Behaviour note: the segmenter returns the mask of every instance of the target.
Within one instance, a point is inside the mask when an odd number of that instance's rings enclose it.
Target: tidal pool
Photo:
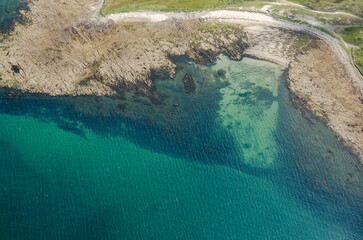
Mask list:
[[[82,98],[21,95],[14,99],[0,98],[0,234],[3,239],[302,239],[363,239],[363,169],[356,158],[325,125],[294,101],[285,86],[284,71],[272,63],[246,58],[239,63],[220,56],[216,63],[210,66],[201,66],[185,59],[176,60],[178,71],[175,79],[155,80],[156,90],[164,100],[152,105],[140,96],[122,100],[92,97]],[[196,87],[195,93],[186,93],[182,80],[187,72],[193,77]]]

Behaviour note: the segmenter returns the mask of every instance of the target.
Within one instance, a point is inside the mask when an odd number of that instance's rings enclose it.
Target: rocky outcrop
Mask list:
[[[323,119],[331,129],[339,135],[360,156],[363,162],[362,152],[363,154],[363,103],[361,100],[360,94],[355,91],[353,86],[344,67],[334,55],[327,45],[320,41],[316,41],[314,46],[306,49],[304,53],[300,53],[296,55],[296,60],[292,62],[288,71],[288,86],[300,100],[307,107],[313,111],[315,115]]]
[[[241,60],[244,52],[249,46],[247,35],[243,30],[236,25],[218,24],[204,24],[194,35],[190,44],[191,49],[188,51],[188,55],[197,63],[206,64],[215,62],[217,54],[223,54],[234,60]]]

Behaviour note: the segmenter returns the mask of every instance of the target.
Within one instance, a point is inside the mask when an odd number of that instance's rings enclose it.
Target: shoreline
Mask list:
[[[115,22],[127,22],[131,23],[136,22],[150,22],[177,21],[181,21],[197,19],[212,22],[235,24],[245,24],[248,22],[255,24],[267,25],[284,29],[303,32],[315,37],[323,41],[328,44],[342,64],[349,70],[351,76],[352,82],[363,98],[363,78],[361,75],[351,62],[349,55],[340,44],[338,40],[323,32],[313,27],[295,23],[284,20],[278,20],[265,14],[231,10],[208,10],[210,11],[186,12],[177,12],[145,11],[110,14],[104,17],[98,18],[102,21],[107,20],[111,20]],[[255,57],[268,58],[274,58],[274,56],[260,56],[264,53],[259,53],[260,55]],[[276,60],[277,63],[286,66],[286,61]],[[248,54],[253,55],[253,52]],[[97,14],[100,9],[99,7]]]
[[[363,78],[351,62],[349,55],[341,45],[339,41],[331,36],[313,27],[282,20],[278,20],[264,14],[229,10],[209,10],[211,11],[189,12],[176,13],[168,12],[159,12],[147,11],[110,14],[104,18],[110,19],[116,22],[145,22],[182,21],[194,19],[198,19],[203,21],[215,23],[222,23],[242,25],[246,25],[246,23],[265,25],[293,31],[303,32],[322,41],[329,46],[335,57],[340,63],[346,71],[353,87],[355,92],[363,99]],[[332,123],[331,118],[320,112],[320,109],[315,109],[311,104],[309,99],[304,99],[299,95],[294,87],[289,84],[289,90],[303,101],[304,106],[310,110],[317,117],[323,120],[326,124],[340,139],[344,141],[347,145],[363,164],[363,153],[361,147],[354,147],[356,142],[359,141],[359,135],[357,140],[353,140],[348,136],[343,134],[339,123]],[[249,48],[243,53],[258,59],[269,61],[279,65],[285,68],[289,68],[291,61],[274,55],[269,54],[264,51],[256,51]],[[287,82],[292,82],[289,76]]]
[[[265,14],[232,10],[215,10],[195,12],[136,12],[113,14],[103,17],[98,14],[103,5],[103,0],[86,0],[80,5],[73,2],[64,5],[56,1],[39,0],[35,2],[30,2],[30,11],[25,14],[34,22],[28,26],[18,25],[12,34],[13,40],[1,43],[0,70],[5,81],[0,81],[0,86],[19,89],[25,92],[48,94],[52,96],[70,95],[123,96],[125,91],[133,91],[138,94],[144,94],[151,103],[158,100],[158,94],[149,90],[154,88],[151,76],[154,70],[172,77],[175,73],[176,67],[168,57],[174,55],[188,55],[195,61],[213,61],[213,54],[224,54],[234,60],[240,60],[244,54],[273,62],[288,69],[289,88],[316,116],[326,120],[328,126],[350,146],[358,152],[363,163],[363,79],[351,63],[348,55],[338,40],[315,28],[308,26],[274,18]],[[212,27],[208,25],[233,26],[237,27]],[[44,9],[52,9],[49,15]]]

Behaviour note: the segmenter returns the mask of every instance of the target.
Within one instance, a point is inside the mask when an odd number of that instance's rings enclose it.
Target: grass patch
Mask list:
[[[168,11],[188,11],[208,9],[218,8],[233,7],[239,6],[244,7],[262,7],[270,2],[274,2],[275,0],[260,1],[246,0],[106,0],[104,5],[101,11],[101,15],[105,15],[117,12],[125,12],[145,10]],[[363,0],[292,0],[290,1],[304,5],[312,9],[324,11],[343,11],[350,12],[356,15],[363,17]],[[298,11],[308,11],[302,9]],[[285,8],[288,6],[280,6]],[[344,15],[339,17],[344,18]]]
[[[338,39],[337,36],[336,37],[333,33],[326,29],[322,27],[316,26],[314,26],[314,27],[322,32],[323,32],[329,35],[334,38]]]
[[[360,27],[349,27],[344,29],[340,34],[344,40],[344,41],[357,47],[352,52],[355,62],[358,68],[363,72],[363,28],[362,26]]]
[[[259,7],[265,5],[267,1],[263,3],[258,1],[240,0],[176,0],[161,0],[157,1],[153,0],[106,0],[104,5],[100,13],[105,15],[117,12],[125,12],[145,10],[168,11],[188,11],[208,9],[227,7],[241,6],[248,7]]]
[[[363,1],[361,0],[290,0],[290,1],[301,4],[315,10],[326,11],[344,11],[352,13],[359,16],[363,17]]]
[[[335,14],[327,12],[323,13],[321,13],[315,12],[309,9],[306,9],[297,7],[281,5],[276,5],[271,8],[271,10],[275,11],[279,11],[283,10],[285,13],[297,16],[299,15],[308,16],[314,17],[317,20],[324,23],[335,24],[344,24],[351,23],[349,24],[356,23],[362,23],[363,21],[352,16],[351,16],[344,14]]]
[[[354,57],[355,62],[357,66],[360,70],[361,73],[363,73],[363,49],[361,48],[358,49],[353,51]]]
[[[343,38],[346,42],[356,46],[363,46],[363,27],[350,27],[346,28],[340,33]]]

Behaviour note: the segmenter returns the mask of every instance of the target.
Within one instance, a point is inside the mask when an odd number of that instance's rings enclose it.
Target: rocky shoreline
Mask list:
[[[86,0],[81,4],[71,1],[40,0],[29,2],[30,11],[25,14],[32,24],[18,25],[9,37],[3,37],[0,43],[0,86],[19,90],[23,92],[47,94],[53,96],[71,95],[76,96],[89,95],[114,97],[122,99],[128,94],[134,95],[133,99],[144,96],[143,104],[158,104],[163,97],[155,89],[153,81],[154,76],[168,78],[174,76],[176,69],[171,56],[186,55],[197,63],[206,64],[214,62],[217,55],[223,54],[234,60],[240,60],[246,55],[268,60],[287,68],[288,87],[316,115],[324,119],[329,127],[355,151],[363,164],[363,82],[350,63],[349,58],[337,40],[324,33],[310,27],[283,21],[279,21],[263,14],[232,11],[215,11],[192,13],[132,13],[113,15],[103,18],[96,15],[103,3],[99,0]]]

